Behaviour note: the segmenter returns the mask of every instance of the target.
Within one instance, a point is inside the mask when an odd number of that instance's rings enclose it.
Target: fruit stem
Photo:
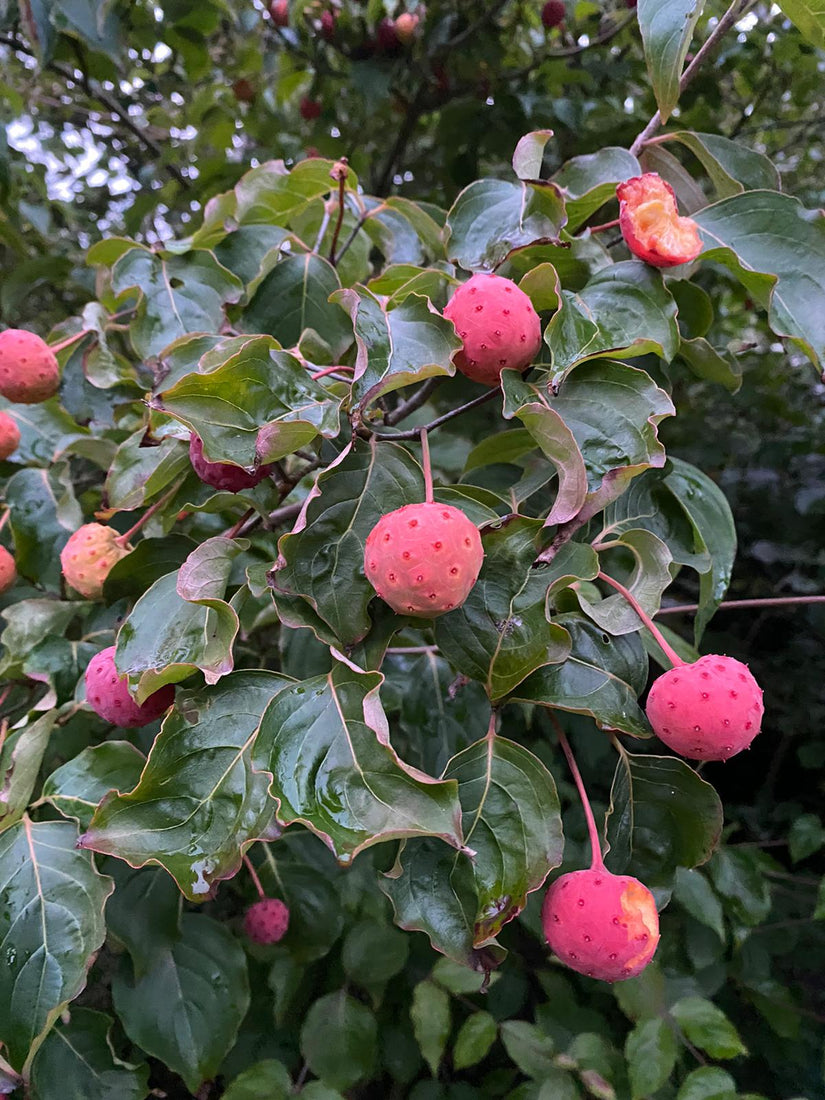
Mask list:
[[[337,264],[336,249],[344,218],[346,185],[348,175],[347,158],[342,156],[335,164],[329,175],[338,182],[338,214],[330,248],[329,261],[334,268]]]
[[[316,380],[335,373],[344,371],[349,372],[354,371],[354,367],[345,365],[333,365],[311,375],[312,380]]]
[[[7,506],[1,519],[0,520],[0,531],[1,533],[5,525],[9,519],[11,514],[11,508]]]
[[[576,785],[586,818],[591,847],[591,870],[601,871],[605,870],[597,827],[588,796],[570,745],[564,730],[554,713],[550,712],[550,718],[556,729],[560,745],[565,755]]]
[[[159,511],[177,493],[181,486],[182,480],[175,483],[171,489],[154,503],[147,510],[127,532],[117,537],[114,541],[120,547],[125,548],[131,539],[155,513]]]
[[[256,870],[248,855],[244,853],[242,858],[258,893],[260,898],[264,900],[267,896],[264,890]]]
[[[422,451],[422,458],[425,486],[425,499],[426,503],[433,503],[434,498],[433,491],[432,471],[427,430],[423,427],[419,432]]]
[[[615,228],[620,225],[619,219],[615,219],[604,223],[588,227],[591,234],[593,234]]]
[[[651,633],[675,668],[686,664],[670,645],[652,619],[644,610],[629,589],[615,579],[600,571],[597,578],[613,587],[625,598],[641,621]]]
[[[252,517],[255,512],[254,507],[250,507],[238,520],[234,525],[225,532],[224,537],[231,539],[236,538],[248,520]]]
[[[49,345],[49,350],[54,354],[63,351],[74,343],[91,333],[94,330],[88,329],[80,332],[72,336],[65,339],[57,344]]]

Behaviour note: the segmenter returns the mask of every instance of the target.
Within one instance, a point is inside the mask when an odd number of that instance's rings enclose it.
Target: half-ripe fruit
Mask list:
[[[119,532],[108,526],[93,522],[82,526],[72,534],[60,553],[62,572],[67,583],[79,593],[89,599],[101,598],[104,583],[113,565],[131,552],[132,548],[118,545]]]
[[[0,412],[0,460],[5,460],[16,450],[20,442],[21,435],[18,425],[14,418],[5,412]]]
[[[13,587],[17,579],[17,572],[14,558],[10,552],[4,547],[0,546],[0,594],[4,593]]]
[[[8,329],[0,333],[0,394],[8,400],[16,403],[31,404],[43,402],[55,394],[59,386],[59,367],[57,359],[47,344],[36,334],[26,330]]]
[[[364,564],[366,575],[380,597],[399,614],[431,619],[459,607],[464,602],[478,577],[484,554],[478,528],[456,507],[430,502],[404,506],[383,516],[374,527],[366,539]]]
[[[575,971],[603,981],[613,982],[636,977],[653,958],[659,941],[659,919],[653,894],[638,880],[630,876],[617,876],[601,868],[577,871],[563,875],[548,888],[542,907],[542,924],[546,940],[560,960]]]
[[[541,323],[529,297],[511,280],[494,274],[478,273],[458,288],[444,311],[444,316],[452,321],[464,346],[455,358],[456,368],[468,377],[491,387],[499,386],[501,372],[505,369],[525,370],[533,361],[541,345]]]
[[[649,692],[646,707],[648,718],[656,734],[669,748],[690,759],[722,761],[749,747],[760,730],[764,711],[762,691],[747,665],[733,658],[720,655],[705,655],[693,664],[683,664],[667,671],[655,680]]]
[[[129,694],[127,677],[120,677],[115,666],[115,646],[111,646],[96,654],[90,661],[85,673],[86,700],[98,716],[113,725],[124,728],[135,728],[144,726],[156,720],[173,704],[175,691],[173,685],[166,685],[149,696],[142,705],[138,705]]]

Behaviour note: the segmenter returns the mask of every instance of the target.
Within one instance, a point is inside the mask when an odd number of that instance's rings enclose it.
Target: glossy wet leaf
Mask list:
[[[564,163],[551,179],[564,195],[567,218],[567,230],[572,233],[603,205],[616,197],[616,185],[640,173],[641,169],[637,159],[628,150],[613,146],[608,146],[598,151],[574,157]]]
[[[59,590],[61,574],[59,554],[69,537],[83,522],[83,516],[74,495],[66,463],[46,469],[25,468],[12,475],[5,486],[5,499],[11,510],[9,526],[14,540],[16,569],[21,576],[52,590]]]
[[[190,469],[188,449],[183,440],[167,436],[156,446],[143,446],[146,431],[141,428],[122,443],[116,451],[106,478],[106,492],[109,505],[117,510],[131,510],[139,507],[159,494]]]
[[[825,44],[825,14],[818,0],[781,0],[778,6],[791,19],[810,42],[816,46],[821,47]]]
[[[672,581],[669,568],[672,558],[667,545],[649,530],[628,530],[616,540],[610,542],[610,546],[625,548],[632,556],[633,568],[630,576],[617,577],[647,614],[653,617],[660,607],[662,594]],[[644,629],[642,622],[623,594],[613,591],[605,581],[605,588],[613,593],[598,601],[591,601],[579,591],[578,600],[585,613],[610,634],[621,635]],[[613,575],[608,564],[604,562],[603,569],[609,575]]]
[[[679,131],[667,135],[668,141],[678,141],[691,151],[703,165],[713,183],[719,198],[747,191],[764,189],[777,191],[781,190],[779,173],[768,158],[740,143],[718,134],[702,133],[691,131]]]
[[[59,1023],[52,1031],[39,1051],[32,1066],[31,1088],[34,1100],[46,1100],[59,1095],[65,1100],[145,1100],[148,1090],[149,1067],[146,1063],[128,1064],[115,1055],[110,1033],[115,1021],[109,1015],[86,1008],[72,1008],[69,1021]]]
[[[530,568],[540,549],[542,522],[517,516],[500,527],[486,531],[483,536],[484,560],[479,578],[461,607],[437,619],[435,634],[439,650],[455,669],[483,683],[491,700],[496,701],[514,689],[526,676],[544,664],[562,662],[569,653],[569,638],[564,630],[548,622],[545,606],[547,584]]]
[[[83,847],[126,860],[133,868],[156,862],[167,869],[189,900],[201,900],[218,882],[237,873],[244,849],[255,839],[265,835],[275,807],[267,793],[268,777],[254,774],[249,752],[268,702],[291,682],[278,674],[255,670],[233,673],[218,686],[181,693],[155,741],[137,787],[129,793],[112,793],[104,799],[82,839]]]
[[[104,906],[113,886],[111,880],[95,871],[90,854],[76,850],[77,828],[67,822],[32,822],[26,817],[0,835],[0,889],[5,903],[0,911],[0,935],[4,964],[0,971],[0,1041],[5,1045],[7,1057],[16,1070],[26,1072],[43,1039],[65,1007],[84,988],[88,970],[105,937]]]
[[[77,821],[82,828],[87,828],[101,800],[110,791],[128,792],[137,785],[146,757],[128,741],[108,741],[83,750],[52,773],[43,784],[42,797],[53,805],[64,816]]]
[[[723,821],[722,805],[714,788],[683,761],[671,756],[640,756],[623,751],[617,763],[606,822],[606,833],[610,848],[607,863],[614,873],[636,875],[650,888],[671,892],[677,867],[692,868],[709,860],[720,839]]]
[[[540,669],[525,680],[513,694],[513,699],[592,716],[601,728],[618,730],[642,738],[650,736],[649,724],[637,702],[647,680],[647,659],[638,636],[634,634],[611,638],[593,623],[577,614],[567,613],[556,617],[554,621],[570,633],[572,641],[572,654],[564,663]]]
[[[731,1059],[748,1052],[735,1027],[722,1010],[705,998],[697,996],[688,996],[682,998],[671,1007],[671,1013],[686,1036],[694,1045],[714,1059]]]
[[[132,868],[119,859],[110,858],[103,861],[107,872],[115,881],[115,889],[107,904],[106,919],[108,933],[130,953],[134,974],[139,978],[152,968],[161,955],[169,950],[180,935],[180,919],[183,906],[183,897],[174,880],[161,867]]]
[[[384,676],[377,673],[362,673],[338,660],[329,674],[288,686],[265,710],[252,756],[255,768],[272,776],[270,792],[278,803],[277,817],[284,826],[299,821],[316,833],[341,861],[349,862],[359,851],[381,841],[409,836],[436,835],[456,847],[462,846],[456,783],[439,781],[405,764],[390,745],[388,724],[378,694]]]
[[[42,762],[57,715],[51,710],[41,717],[7,733],[0,748],[0,833],[8,828],[22,816],[28,805],[36,784]]]
[[[113,1004],[129,1038],[150,1055],[159,1059],[181,1076],[192,1093],[196,1092],[202,1082],[213,1078],[233,1043],[249,1005],[249,988],[246,957],[239,942],[226,926],[202,914],[188,913],[182,918],[180,938],[159,956],[156,965],[139,979],[134,977],[130,964],[125,958],[112,983]]]
[[[633,1100],[642,1100],[654,1093],[666,1083],[674,1069],[678,1054],[678,1041],[672,1026],[664,1017],[641,1020],[628,1035],[625,1045],[625,1055],[627,1060]]]
[[[685,60],[696,24],[704,6],[703,0],[697,0],[689,5],[680,0],[639,0],[637,12],[648,70],[662,120],[667,121],[678,101],[680,91],[679,84]]]

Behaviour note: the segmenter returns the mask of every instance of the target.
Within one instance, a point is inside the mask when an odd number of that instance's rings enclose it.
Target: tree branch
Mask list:
[[[409,430],[391,433],[387,433],[374,431],[366,425],[362,425],[365,433],[380,441],[396,441],[417,439],[423,431],[431,431],[467,412],[486,403],[501,393],[498,389],[494,389],[465,404],[456,408],[427,424]]]
[[[442,380],[441,376],[428,379],[410,398],[402,402],[387,414],[384,419],[384,425],[392,426],[401,421],[426,403],[430,397],[437,388]]]
[[[717,605],[717,610],[731,610],[788,606],[825,604],[825,595],[817,595],[813,596],[797,596],[762,598],[753,598],[738,600],[724,601]],[[654,614],[657,616],[696,612],[699,608],[699,604],[686,604],[662,607]]]

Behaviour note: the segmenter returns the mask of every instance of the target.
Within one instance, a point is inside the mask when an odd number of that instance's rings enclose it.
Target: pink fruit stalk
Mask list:
[[[547,0],[542,9],[541,16],[544,27],[548,29],[553,29],[561,25],[565,19],[566,9],[563,0]]]
[[[0,412],[0,460],[5,460],[16,450],[20,442],[21,437],[19,428],[15,420],[8,413]]]
[[[617,191],[620,207],[619,223],[625,242],[633,255],[654,266],[664,268],[690,262],[702,251],[702,244],[697,225],[692,219],[679,216],[675,194],[671,186],[655,173],[647,173],[618,184]]]
[[[287,932],[289,920],[289,910],[283,901],[273,898],[263,898],[247,909],[244,918],[244,932],[252,942],[263,945],[269,945],[279,942]]]
[[[24,330],[9,329],[0,333],[0,393],[8,400],[16,403],[31,404],[43,402],[53,396],[59,388],[59,366],[55,355],[46,343],[34,333]]]
[[[252,473],[241,467],[226,463],[216,463],[206,460],[203,454],[203,442],[194,432],[190,437],[190,461],[195,472],[202,482],[215,488],[230,492],[235,492],[254,487],[271,474],[270,465],[261,466]]]
[[[649,692],[646,710],[651,725],[659,738],[670,748],[688,758],[702,760],[725,760],[748,747],[759,732],[764,711],[762,690],[746,665],[734,658],[718,655],[705,655],[693,664],[683,664],[668,671],[656,679]]]
[[[590,869],[568,873],[559,877],[548,890],[542,906],[542,924],[546,940],[559,959],[572,969],[591,977],[610,982],[625,980],[638,975],[653,958],[660,938],[658,915],[653,895],[640,881],[631,876],[611,874],[604,866],[596,824],[578,767],[563,728],[556,722],[560,743],[572,772],[587,820],[592,856]]]
[[[121,536],[113,528],[97,523],[90,523],[82,526],[72,534],[60,553],[62,571],[67,583],[79,593],[89,599],[98,599],[102,594],[104,583],[113,565],[131,552],[132,548],[121,543]]]
[[[456,368],[468,377],[491,387],[499,386],[501,371],[505,369],[525,370],[533,361],[541,345],[541,327],[540,320],[528,296],[511,280],[492,274],[479,273],[473,276],[456,291],[444,311],[444,316],[452,321],[464,347],[455,357]]]
[[[4,547],[0,546],[0,594],[4,593],[14,586],[17,579],[17,572],[14,558],[10,552]]]
[[[90,661],[85,673],[86,699],[98,716],[113,725],[124,728],[135,728],[145,726],[160,717],[174,702],[174,686],[166,685],[148,697],[142,705],[138,705],[129,694],[127,677],[119,677],[114,660],[115,646],[111,646],[97,653]]]

